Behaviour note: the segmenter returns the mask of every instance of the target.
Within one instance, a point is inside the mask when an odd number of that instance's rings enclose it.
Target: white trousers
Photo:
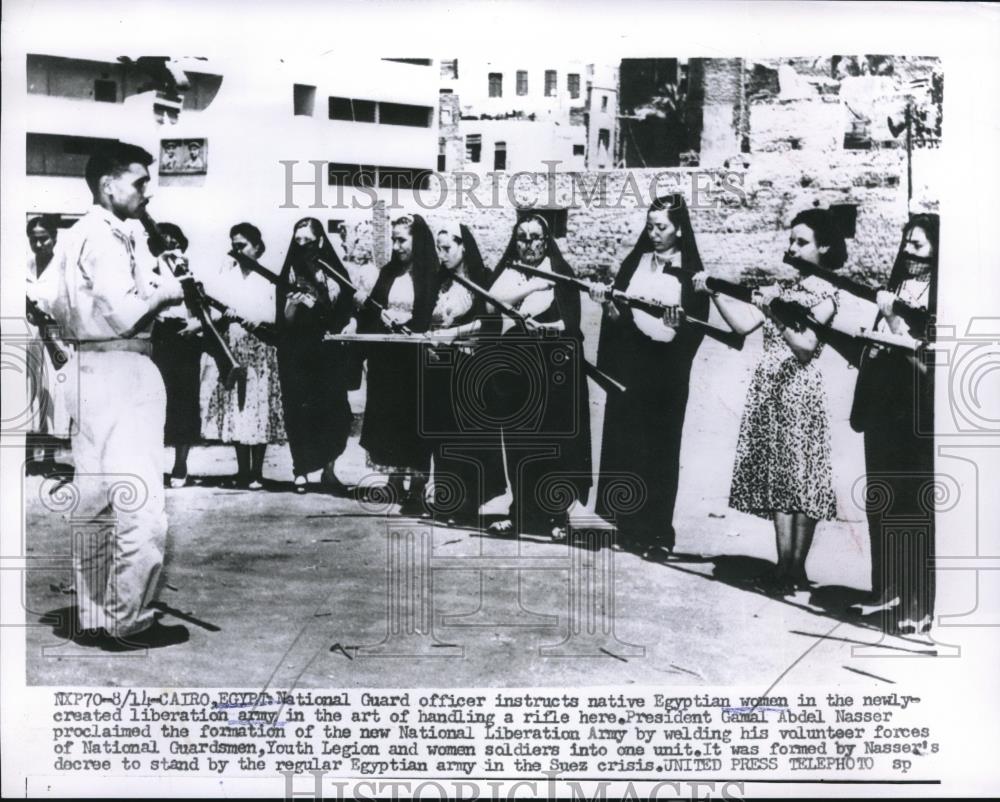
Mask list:
[[[155,597],[163,560],[167,529],[162,471],[166,394],[159,370],[149,358],[137,352],[80,352],[79,391],[79,428],[72,441],[78,502],[72,514],[73,534],[73,560],[80,624],[83,629],[103,628],[119,638],[139,632],[152,624],[154,612],[148,607]]]

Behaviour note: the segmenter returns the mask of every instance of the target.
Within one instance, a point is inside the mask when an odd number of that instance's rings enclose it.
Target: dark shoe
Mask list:
[[[418,494],[410,492],[403,500],[400,506],[399,514],[406,517],[429,517],[429,513],[426,509],[422,497]]]
[[[148,648],[161,648],[173,645],[177,645],[188,641],[190,637],[188,629],[182,625],[167,626],[162,624],[157,620],[151,626],[139,632],[120,637],[112,638],[116,643],[133,650]]]

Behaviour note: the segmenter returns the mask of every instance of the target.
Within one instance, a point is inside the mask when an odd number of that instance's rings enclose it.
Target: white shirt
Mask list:
[[[904,280],[896,294],[900,300],[915,308],[926,309],[928,305],[929,285],[929,280],[911,278]],[[891,328],[888,320],[883,317],[879,320],[876,330],[885,333],[908,333],[909,329],[905,321],[901,317],[896,317],[896,329]]]
[[[643,255],[626,289],[627,294],[671,306],[679,306],[681,302],[681,284],[677,277],[661,272],[663,265],[655,261],[653,251]],[[665,325],[661,319],[641,310],[633,308],[632,314],[635,325],[646,337],[661,342],[671,342],[676,334],[675,330]],[[679,253],[675,258],[679,261]]]
[[[533,292],[526,296],[516,307],[517,311],[528,317],[534,317],[545,312],[554,302],[554,290],[552,285],[546,289]],[[534,279],[513,268],[508,268],[501,273],[491,290],[495,294],[501,296],[512,290],[519,289]],[[549,259],[545,258],[535,269],[552,273],[552,269]]]
[[[151,271],[152,259],[137,258],[136,241],[133,228],[100,206],[94,205],[70,228],[60,234],[51,263],[29,290],[40,307],[58,322],[67,339],[78,341],[109,340],[123,338],[149,310],[147,300],[153,292],[155,276]],[[151,322],[135,337],[148,338]]]
[[[411,273],[408,272],[399,276],[393,281],[388,294],[386,306],[386,315],[397,324],[406,324],[412,319],[415,294],[413,282]]]
[[[205,286],[206,292],[232,309],[237,315],[254,324],[275,322],[275,285],[262,276],[253,271],[245,272],[235,260],[226,258],[212,277],[206,277]]]

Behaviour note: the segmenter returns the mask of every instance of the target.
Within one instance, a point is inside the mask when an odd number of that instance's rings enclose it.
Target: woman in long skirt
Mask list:
[[[242,407],[238,388],[227,390],[218,380],[218,371],[214,361],[206,355],[203,361],[203,393],[208,393],[203,402],[202,436],[206,439],[235,445],[238,466],[237,486],[257,491],[263,487],[263,465],[268,444],[279,444],[285,441],[276,347],[263,338],[261,326],[273,326],[275,314],[275,284],[232,256],[223,263],[217,275],[205,282],[210,294],[228,306],[243,322],[230,322],[223,334],[237,362],[247,371]],[[259,229],[250,223],[242,222],[232,227],[229,233],[232,253],[247,257],[264,270],[259,261],[266,250]]]
[[[470,348],[446,345],[430,350],[423,366],[422,399],[422,423],[433,451],[434,498],[432,506],[435,517],[454,524],[477,524],[480,505],[505,491],[501,456],[495,446],[493,428],[484,422],[478,377],[482,375],[475,351]],[[485,289],[490,280],[472,231],[465,225],[449,224],[437,228],[436,243],[443,270],[440,287],[432,318],[434,337],[449,339],[471,333],[480,323],[485,310],[483,301],[450,276],[456,273]]]
[[[518,221],[495,273],[490,292],[499,300],[515,307],[528,320],[524,327],[515,325],[500,336],[498,357],[507,367],[495,373],[487,389],[494,401],[498,441],[502,436],[513,499],[508,517],[492,523],[488,531],[496,536],[516,536],[521,533],[542,533],[560,542],[568,536],[569,510],[575,502],[585,501],[592,483],[592,471],[588,388],[583,366],[583,336],[580,329],[580,291],[536,277],[530,278],[512,266],[516,263],[567,276],[573,275],[543,217],[532,214]]]
[[[691,366],[704,334],[697,328],[683,325],[673,327],[643,311],[606,301],[606,292],[599,297],[604,303],[597,367],[611,373],[627,387],[626,393],[609,393],[606,401],[596,508],[598,514],[615,522],[622,547],[654,560],[675,547],[673,517],[679,477],[681,438],[688,397]],[[701,320],[707,319],[709,300],[669,271],[680,268],[697,274],[702,267],[686,203],[680,194],[657,198],[647,211],[645,228],[615,277],[613,288],[672,307],[680,307]]]
[[[929,631],[933,619],[935,595],[934,558],[935,551],[933,365],[922,359],[875,345],[868,348],[861,358],[851,418],[852,428],[864,434],[867,481],[865,499],[871,546],[871,602],[858,607],[863,614],[881,613],[886,630],[907,634]],[[936,309],[939,222],[936,214],[919,214],[911,217],[904,229],[902,240],[886,289],[878,294],[879,313],[873,326],[876,331],[912,338],[914,344],[932,339],[933,328],[923,331],[912,328],[893,311],[897,299],[933,315]]]
[[[811,329],[798,332],[782,324],[770,311],[770,303],[776,296],[808,307],[819,323],[828,323],[836,313],[837,303],[833,288],[820,278],[809,275],[783,291],[776,286],[759,289],[752,306],[724,296],[712,295],[717,310],[735,331],[745,335],[763,326],[764,350],[752,376],[739,433],[729,501],[732,508],[774,521],[778,559],[774,571],[760,579],[762,590],[777,595],[792,595],[808,589],[806,561],[818,521],[835,519],[836,505],[832,476],[831,445],[827,393],[822,372],[815,361],[823,346]],[[828,210],[811,209],[796,215],[791,224],[788,255],[830,269],[839,269],[846,260],[846,244],[833,216]],[[694,278],[697,289],[707,292],[704,271]]]
[[[319,222],[313,218],[305,218],[295,224],[276,294],[276,318],[278,322],[278,359],[284,410],[284,421],[292,456],[295,492],[305,493],[309,474],[322,469],[322,481],[331,491],[342,492],[343,488],[334,471],[334,463],[345,449],[351,426],[352,415],[347,395],[350,383],[351,366],[350,351],[345,343],[323,341],[326,333],[338,333],[353,325],[353,293],[334,277],[348,275]]]
[[[431,461],[431,446],[421,424],[419,392],[421,365],[426,356],[421,345],[403,344],[374,344],[367,349],[367,396],[360,444],[366,449],[371,467],[389,475],[394,491],[402,496],[400,512],[405,515],[429,515],[424,498]],[[419,215],[406,215],[392,222],[392,258],[381,269],[370,297],[386,310],[378,314],[370,305],[360,316],[359,330],[368,333],[389,333],[400,324],[414,332],[426,332],[431,326],[440,283],[440,266],[432,234],[425,220]],[[409,488],[403,487],[409,476]]]

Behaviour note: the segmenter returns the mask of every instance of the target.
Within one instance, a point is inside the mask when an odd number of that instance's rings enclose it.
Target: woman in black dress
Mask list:
[[[322,469],[322,481],[332,490],[343,490],[334,472],[334,462],[345,449],[351,426],[352,414],[347,396],[351,365],[346,344],[322,341],[327,332],[340,332],[351,325],[354,308],[352,291],[344,288],[324,265],[332,268],[340,275],[348,276],[319,220],[307,217],[296,223],[281,274],[276,297],[276,319],[278,323],[278,362],[284,412],[285,428],[292,456],[295,491],[303,494],[307,488],[309,473]]]
[[[432,507],[435,517],[453,524],[474,524],[478,522],[478,511],[483,502],[505,491],[501,456],[495,447],[492,427],[484,424],[482,402],[478,396],[480,372],[475,352],[468,348],[446,345],[431,349],[424,367],[422,422],[432,448],[435,493]],[[437,231],[436,243],[443,270],[438,296],[432,317],[434,337],[446,341],[473,331],[480,323],[486,309],[483,301],[450,277],[453,271],[485,289],[489,282],[489,276],[473,234],[467,226],[454,224],[442,227]]]
[[[389,474],[394,491],[402,496],[406,475],[411,479],[399,511],[405,515],[427,514],[424,498],[431,461],[431,447],[421,428],[419,391],[421,364],[426,357],[421,344],[373,344],[367,348],[367,396],[361,439],[372,467]],[[396,326],[404,326],[414,332],[426,332],[431,326],[440,283],[440,265],[431,231],[420,215],[406,215],[392,222],[392,258],[381,270],[369,296],[386,310],[378,313],[370,305],[359,315],[359,331],[367,333],[391,333]]]
[[[580,328],[580,291],[536,277],[530,278],[510,265],[517,263],[567,276],[575,275],[560,251],[545,220],[539,215],[528,215],[515,225],[511,240],[495,272],[490,294],[515,308],[528,319],[525,327],[516,325],[504,332],[498,344],[505,369],[495,371],[489,389],[495,405],[495,419],[501,429],[513,499],[508,517],[492,524],[488,531],[499,536],[515,536],[521,532],[545,533],[555,540],[564,540],[568,534],[569,510],[575,501],[585,501],[592,483],[592,471],[588,388],[583,366],[583,338]]]
[[[181,305],[162,313],[154,325],[151,337],[153,345],[153,359],[160,371],[165,385],[167,400],[164,444],[174,448],[174,463],[170,479],[170,488],[181,488],[188,484],[187,461],[191,446],[199,442],[201,426],[200,399],[201,363],[203,346],[199,335],[201,325],[191,320]],[[188,240],[178,225],[163,221],[158,226],[166,250],[178,250],[182,253],[187,250]]]
[[[865,499],[871,546],[872,604],[858,605],[863,614],[883,613],[886,628],[904,634],[929,631],[933,619],[935,588],[933,561],[935,552],[933,378],[933,366],[917,356],[909,356],[903,351],[872,345],[862,354],[851,417],[852,428],[864,434],[867,481]],[[889,278],[888,289],[877,294],[878,314],[873,329],[911,339],[913,345],[929,340],[933,329],[915,330],[892,311],[896,300],[927,310],[932,320],[936,309],[939,220],[937,214],[912,215],[904,229],[902,241]]]
[[[596,512],[616,524],[622,547],[653,559],[673,550],[675,542],[673,516],[679,476],[681,440],[693,360],[704,335],[694,326],[671,326],[645,312],[605,300],[606,293],[594,292],[604,305],[597,367],[613,374],[628,388],[626,393],[609,393],[606,402]],[[709,299],[668,271],[679,268],[697,274],[702,268],[686,202],[676,194],[657,198],[647,212],[645,228],[615,277],[614,288],[673,307],[681,307],[698,319],[707,320]]]

